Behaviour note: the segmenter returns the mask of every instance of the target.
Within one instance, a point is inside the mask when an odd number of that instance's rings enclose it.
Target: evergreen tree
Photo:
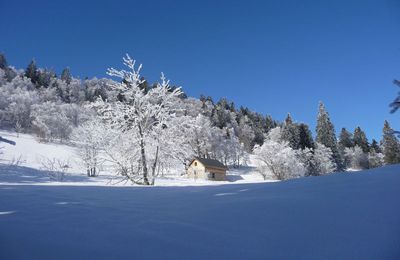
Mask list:
[[[68,84],[70,84],[72,79],[72,78],[69,67],[68,67],[64,69],[61,74],[61,80],[67,83]]]
[[[0,53],[0,69],[4,70],[5,72],[8,68],[8,64],[5,56],[3,53]]]
[[[42,70],[38,70],[37,73],[37,80],[36,85],[39,87],[49,87],[52,81],[52,80],[56,78],[56,75],[52,70],[46,69]]]
[[[35,60],[33,59],[29,64],[25,71],[25,75],[26,77],[31,79],[31,82],[35,84],[36,85],[38,81],[38,71]]]
[[[290,114],[288,114],[286,119],[282,128],[281,136],[282,140],[284,140],[288,142],[290,147],[295,150],[299,148],[299,131],[298,127],[293,121]]]
[[[252,129],[254,133],[254,137],[253,144],[255,144],[262,145],[264,141],[265,135],[264,127],[265,123],[265,120],[263,115],[259,113],[256,113],[252,112],[248,115],[250,116],[251,124]]]
[[[358,146],[362,149],[364,153],[368,153],[369,151],[369,145],[368,140],[365,133],[360,127],[356,127],[354,131],[353,138],[354,146]]]
[[[276,127],[277,127],[277,123],[274,121],[270,115],[267,115],[265,118],[264,133],[267,133],[272,129]]]
[[[17,73],[12,69],[8,66],[8,63],[4,54],[0,53],[0,69],[2,69],[5,73],[5,74],[4,78],[9,82],[11,82],[12,79],[16,77]]]
[[[353,135],[345,128],[342,128],[339,136],[339,140],[338,145],[339,151],[343,160],[343,163],[345,167],[351,167],[351,161],[353,159],[348,156],[348,150],[354,147],[353,139]]]
[[[330,120],[329,114],[325,109],[324,104],[320,101],[319,107],[319,111],[317,120],[316,135],[316,142],[320,143],[327,147],[331,149],[333,154],[333,158],[337,168],[339,170],[343,169],[342,161],[339,153],[338,148],[336,136],[334,127]]]
[[[385,119],[383,131],[383,142],[382,140],[383,148],[384,160],[386,164],[395,164],[400,162],[400,145],[398,140],[394,134],[392,129],[389,124]]]
[[[299,132],[299,148],[302,149],[308,148],[313,149],[315,148],[314,140],[313,139],[312,134],[307,124],[301,123],[298,128]]]
[[[382,150],[378,142],[374,139],[373,138],[371,144],[370,148],[371,152],[373,150],[378,153],[382,153]]]
[[[352,135],[346,128],[342,128],[339,137],[339,143],[338,141],[339,149],[342,151],[344,151],[345,148],[349,148],[354,147],[354,144],[352,139]]]

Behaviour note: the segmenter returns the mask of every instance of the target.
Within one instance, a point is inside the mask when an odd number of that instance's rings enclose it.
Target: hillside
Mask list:
[[[162,258],[177,259],[388,259],[400,259],[400,209],[397,204],[400,193],[400,165],[395,165],[372,170],[348,174],[340,173],[322,177],[304,178],[284,182],[234,185],[184,187],[91,187],[74,186],[12,185],[0,184],[0,259],[7,259],[158,259]]]
[[[0,135],[14,141],[18,144],[15,146],[5,144],[0,146],[3,147],[0,157],[0,168],[2,172],[0,176],[0,184],[15,184],[52,185],[68,185],[115,186],[131,186],[131,182],[126,181],[119,176],[115,175],[109,165],[105,164],[97,177],[87,177],[85,169],[82,162],[77,154],[77,149],[71,145],[39,142],[35,136],[27,134],[20,134],[18,135],[14,132],[0,130]],[[170,170],[163,175],[158,177],[155,185],[162,186],[212,185],[246,183],[265,182],[260,174],[255,169],[250,160],[250,165],[237,169],[231,168],[227,174],[227,181],[219,182],[204,180],[196,180],[188,179],[182,175],[185,171],[184,167],[178,167]],[[47,171],[49,167],[49,161],[54,161],[56,165],[54,170],[59,170],[57,166],[58,162],[68,165],[65,178],[61,183],[53,178],[49,178]],[[274,180],[266,180],[269,182]]]

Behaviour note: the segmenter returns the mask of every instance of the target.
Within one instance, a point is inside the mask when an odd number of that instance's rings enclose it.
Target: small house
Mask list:
[[[187,174],[189,178],[210,180],[223,181],[225,180],[227,167],[217,160],[212,159],[200,158],[195,158],[189,165],[189,166],[187,170]]]

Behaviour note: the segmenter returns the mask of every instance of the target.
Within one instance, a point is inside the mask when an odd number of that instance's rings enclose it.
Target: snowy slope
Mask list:
[[[71,170],[73,172],[78,172],[82,170],[76,157],[76,153],[74,148],[63,144],[47,143],[39,143],[32,135],[26,134],[21,134],[17,137],[17,133],[0,130],[0,136],[15,141],[16,145],[14,146],[6,144],[0,143],[0,146],[4,148],[0,151],[4,152],[0,157],[3,164],[11,161],[20,160],[20,165],[40,169],[42,166],[41,161],[45,158],[55,158],[64,160],[70,162]]]
[[[42,162],[48,160],[59,160],[67,163],[69,167],[66,178],[62,184],[65,185],[88,185],[103,186],[114,185],[123,186],[130,185],[130,182],[121,181],[121,178],[117,176],[105,168],[97,178],[90,178],[86,176],[86,172],[79,158],[77,157],[76,148],[65,144],[43,143],[38,142],[32,135],[26,134],[20,134],[18,138],[16,133],[0,130],[0,135],[16,142],[16,146],[1,144],[3,154],[0,154],[0,167],[4,167],[15,161],[19,161],[19,166],[29,167],[23,170],[23,175],[18,172],[9,170],[6,177],[4,174],[0,177],[0,183],[13,184],[17,184],[26,183],[44,185],[59,185],[60,183],[51,180],[43,174],[44,168]],[[255,171],[255,167],[248,166],[238,169],[231,169],[228,173],[226,182],[219,182],[204,180],[198,180],[188,179],[184,176],[179,176],[183,169],[177,169],[163,177],[156,179],[156,186],[216,185],[244,183],[265,182],[260,174]]]
[[[400,166],[396,165],[352,174],[335,174],[327,176],[298,179],[286,182],[209,186],[175,187],[98,187],[11,185],[0,184],[0,259],[400,259]],[[27,170],[16,167],[17,172]]]

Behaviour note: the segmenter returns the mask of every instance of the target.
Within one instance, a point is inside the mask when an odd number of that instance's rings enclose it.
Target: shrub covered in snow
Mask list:
[[[272,129],[270,133],[265,140],[263,145],[254,147],[254,153],[258,160],[258,168],[263,177],[267,178],[269,174],[272,174],[273,178],[280,180],[284,180],[299,177],[305,176],[305,168],[300,159],[298,153],[289,146],[288,142],[284,141],[276,141],[279,139],[280,127]]]

